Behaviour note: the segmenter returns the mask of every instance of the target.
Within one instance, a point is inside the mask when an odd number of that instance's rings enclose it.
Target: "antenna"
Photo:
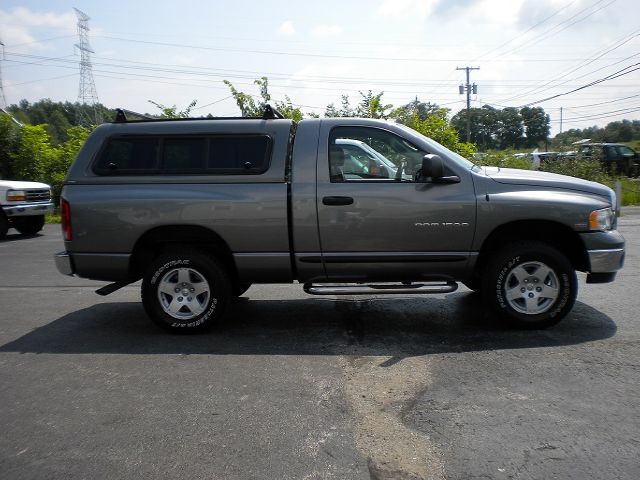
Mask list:
[[[102,121],[102,117],[97,107],[98,102],[98,98],[93,77],[90,54],[95,52],[90,47],[88,34],[89,30],[88,22],[91,18],[79,9],[74,8],[78,19],[77,28],[79,39],[79,43],[74,45],[80,50],[81,57],[80,62],[80,79],[78,99],[80,106],[77,111],[77,123],[82,126],[99,125]]]

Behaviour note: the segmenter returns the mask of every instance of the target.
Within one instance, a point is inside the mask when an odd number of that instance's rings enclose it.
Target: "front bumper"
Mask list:
[[[47,203],[25,204],[5,205],[1,207],[7,217],[30,216],[50,214],[54,212],[54,202],[49,202]]]
[[[605,273],[614,272],[621,269],[624,265],[625,251],[623,247],[619,249],[614,249],[592,250],[587,251],[590,264],[590,273]]]
[[[74,270],[72,260],[70,254],[66,252],[61,252],[54,255],[55,263],[56,267],[61,274],[68,275],[74,275]]]
[[[623,268],[625,257],[625,241],[623,236],[616,230],[604,232],[593,232],[580,234],[585,246],[589,263],[587,283],[603,283],[612,282],[615,278],[617,271]]]

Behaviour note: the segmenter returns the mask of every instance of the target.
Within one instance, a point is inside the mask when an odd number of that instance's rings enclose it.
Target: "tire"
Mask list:
[[[9,227],[8,221],[4,213],[0,209],[0,240],[4,239],[5,238],[8,231]]]
[[[42,230],[45,222],[45,218],[42,214],[38,216],[33,216],[25,217],[21,218],[19,222],[15,222],[14,227],[18,232],[24,235],[34,235]]]
[[[483,300],[486,308],[495,313],[509,325],[525,329],[542,329],[556,324],[566,316],[573,307],[577,294],[577,279],[575,271],[567,258],[560,252],[546,243],[535,241],[526,241],[515,244],[510,244],[491,258],[487,264],[483,276]]]
[[[251,286],[253,284],[249,283],[236,283],[233,288],[233,296],[235,297],[239,297],[245,293]]]
[[[147,314],[154,323],[167,330],[177,333],[195,333],[207,330],[213,326],[224,313],[232,296],[231,282],[225,270],[210,256],[198,250],[180,249],[160,255],[150,265],[143,279],[141,291],[143,305]]]

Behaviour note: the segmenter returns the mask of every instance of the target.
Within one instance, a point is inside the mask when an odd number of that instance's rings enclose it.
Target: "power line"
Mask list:
[[[629,74],[635,71],[640,70],[640,67],[629,70],[633,67],[637,67],[640,63],[636,63],[607,76],[572,90],[543,99],[523,105],[517,108],[522,108],[540,103],[563,96],[573,93],[598,84],[607,81],[618,78],[625,75]]]
[[[571,21],[586,11],[605,1],[606,0],[599,0],[590,6],[583,9],[568,19],[558,24],[547,31],[542,33],[538,38],[531,39],[530,41],[518,46],[513,49],[503,53],[502,55],[508,55],[518,51],[525,47],[530,47],[539,43],[567,29],[572,26],[585,20],[601,10],[616,2],[618,0],[610,0],[607,4],[600,7],[581,18],[576,19],[575,21]],[[556,28],[563,24],[567,24],[558,31],[553,32]]]
[[[529,32],[533,30],[558,14],[570,6],[575,3],[575,0],[557,10],[553,13],[547,17],[533,25],[523,32],[515,37],[492,49],[482,54],[473,61],[476,62],[482,58],[488,55],[513,42],[519,38],[525,36]]]
[[[202,67],[193,67],[189,69],[179,68],[163,68],[169,65],[146,62],[139,62],[128,60],[119,60],[114,59],[113,63],[92,61],[92,66],[113,67],[126,70],[133,70],[145,72],[153,72],[191,75],[197,77],[210,77],[226,79],[233,78],[252,80],[261,74],[268,75],[270,80],[274,78],[281,80],[287,80],[297,82],[315,82],[345,85],[350,84],[360,85],[364,83],[383,86],[387,85],[412,87],[417,86],[425,86],[449,88],[458,81],[434,79],[432,84],[424,81],[406,82],[390,79],[373,79],[362,77],[299,76],[284,73],[262,72],[255,72],[239,70],[209,69]],[[60,57],[46,57],[34,55],[6,52],[11,57],[47,60],[63,64],[62,65],[52,65],[58,68],[66,68],[64,64],[71,65],[76,65],[76,61]],[[529,86],[526,82],[534,83],[537,79],[523,79],[511,81],[496,81],[486,80],[484,85],[505,88],[520,88]],[[38,62],[30,62],[8,59],[7,62],[23,65],[41,64]],[[174,78],[166,75],[157,78]],[[120,72],[127,75],[136,75],[132,73]],[[293,84],[292,88],[302,88]],[[123,64],[123,61],[134,65]],[[136,66],[140,63],[144,66]]]
[[[583,68],[601,58],[605,55],[623,46],[640,35],[640,29],[638,29],[616,41],[596,53],[595,56],[581,63],[572,69],[562,74],[558,77],[547,82],[540,86],[517,95],[502,100],[503,102],[507,102],[516,98],[520,98],[525,95],[529,95],[535,93],[549,90],[553,87],[549,88],[544,88],[555,82],[557,82],[574,72]],[[596,69],[581,76],[564,82],[559,85],[554,85],[554,87],[559,86],[567,83],[587,76],[614,65],[621,62],[618,62]],[[638,55],[636,52],[635,54],[620,61],[623,61]]]

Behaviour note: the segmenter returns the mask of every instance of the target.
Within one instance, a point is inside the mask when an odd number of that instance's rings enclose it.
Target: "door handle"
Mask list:
[[[327,196],[322,198],[322,202],[324,205],[331,206],[339,206],[350,205],[354,203],[354,199],[352,197],[340,196]]]

